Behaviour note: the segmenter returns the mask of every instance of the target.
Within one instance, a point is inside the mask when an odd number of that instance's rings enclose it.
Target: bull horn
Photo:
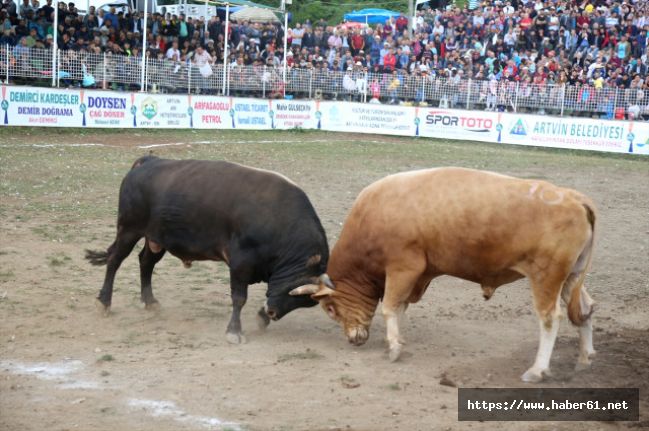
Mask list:
[[[326,286],[332,289],[335,289],[335,287],[328,274],[324,273],[319,277],[319,281]]]
[[[319,288],[319,285],[315,284],[309,284],[301,286],[300,286],[294,289],[289,292],[289,295],[293,296],[302,295],[311,295],[317,292]]]

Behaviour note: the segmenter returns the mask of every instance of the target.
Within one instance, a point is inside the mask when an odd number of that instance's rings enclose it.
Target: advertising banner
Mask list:
[[[460,139],[487,142],[502,142],[502,113],[479,111],[451,110],[428,107],[421,107],[416,109],[420,136],[432,137],[446,139]]]
[[[144,128],[193,128],[193,109],[191,109],[191,95],[164,95],[140,93],[131,93],[131,114],[133,118],[133,127]]]
[[[123,128],[132,127],[130,108],[132,104],[130,101],[132,94],[116,92],[82,91],[80,93],[81,110],[85,116],[85,124],[80,125],[90,127],[114,127]]]
[[[234,123],[234,127],[240,129],[253,129],[266,130],[274,128],[272,109],[272,101],[268,100],[250,99],[234,98],[233,107]]]
[[[214,129],[229,129],[234,128],[234,114],[233,107],[234,99],[225,97],[203,96],[194,96],[190,98],[193,118],[193,124],[195,128]]]
[[[277,100],[273,100],[271,114],[273,128],[282,129],[300,128],[311,129],[316,129],[318,122],[316,116],[316,102],[312,101]]]
[[[649,155],[649,122],[627,122],[627,132],[626,139],[629,145],[627,151],[629,153]]]
[[[37,126],[80,127],[85,120],[80,92],[72,90],[29,87],[15,87],[2,85],[1,89],[2,125]]]
[[[431,107],[416,107],[324,101],[258,99],[211,96],[154,94],[72,89],[58,89],[1,85],[0,104],[1,110],[0,126],[41,126],[64,127],[249,129],[264,130],[300,128],[347,132],[426,137],[585,150],[649,155],[649,122],[637,121],[603,120],[574,117],[557,117],[511,113],[457,110]]]
[[[378,134],[383,134],[407,136],[414,136],[416,132],[416,120],[414,108],[398,106],[351,103],[333,102],[321,102],[322,114],[321,128],[324,130]]]
[[[549,147],[627,153],[629,146],[628,136],[630,122],[567,117],[562,118],[558,117],[531,115],[518,115],[511,113],[505,114],[504,127],[504,142],[513,144]]]

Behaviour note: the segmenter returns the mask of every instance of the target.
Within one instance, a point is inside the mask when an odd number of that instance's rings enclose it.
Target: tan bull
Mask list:
[[[558,187],[544,181],[519,179],[488,172],[458,168],[438,168],[390,175],[365,188],[358,197],[344,225],[340,237],[331,254],[327,271],[330,279],[323,277],[320,285],[307,285],[294,290],[292,294],[312,293],[331,317],[341,323],[350,342],[359,346],[367,340],[371,321],[378,303],[382,298],[390,361],[398,360],[403,346],[399,333],[399,321],[408,304],[419,301],[432,279],[441,275],[450,275],[481,284],[485,299],[489,299],[497,287],[524,277],[530,279],[534,306],[540,322],[540,342],[534,365],[521,376],[527,382],[540,381],[549,370],[550,359],[559,326],[561,296],[566,304],[571,322],[579,327],[580,347],[578,366],[588,365],[593,354],[591,313],[593,302],[582,285],[590,264],[594,238],[595,208],[588,198],[574,190]]]

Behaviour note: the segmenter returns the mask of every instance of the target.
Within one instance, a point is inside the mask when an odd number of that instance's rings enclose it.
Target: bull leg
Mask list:
[[[579,355],[575,370],[578,371],[589,368],[591,364],[591,358],[596,352],[593,347],[592,332],[592,319],[591,315],[594,302],[588,294],[583,285],[579,283],[583,280],[582,274],[576,273],[571,273],[567,280],[564,284],[562,290],[562,297],[567,307],[569,307],[573,289],[580,289],[579,296],[579,305],[582,316],[588,316],[582,323],[577,325],[579,333]]]
[[[270,318],[266,310],[266,306],[262,306],[259,310],[256,317],[259,330],[263,331],[269,326],[270,322]]]
[[[591,364],[591,357],[595,355],[596,352],[593,346],[593,338],[592,319],[590,316],[579,328],[579,343],[580,351],[576,367],[576,371],[578,371],[589,368]]]
[[[532,281],[532,288],[535,308],[539,319],[540,333],[540,338],[539,345],[535,361],[532,367],[523,374],[521,378],[524,382],[536,383],[542,381],[544,375],[550,375],[550,361],[559,328],[561,313],[559,298],[561,286],[566,277],[562,277],[556,276],[548,279],[541,283]]]
[[[417,280],[418,275],[411,272],[404,272],[392,273],[388,272],[383,300],[382,311],[386,325],[386,336],[389,347],[389,358],[392,363],[399,359],[404,344],[400,336],[400,331],[399,327],[404,313],[407,306],[407,301],[411,294],[412,289]]]
[[[113,284],[116,273],[122,262],[130,253],[137,242],[142,237],[139,233],[132,231],[125,232],[121,227],[118,231],[117,237],[114,243],[109,249],[109,255],[107,258],[107,268],[104,282],[97,298],[104,313],[109,314],[112,298]]]
[[[239,281],[231,272],[231,292],[233,308],[232,315],[226,331],[226,339],[229,343],[236,344],[241,344],[246,342],[245,338],[242,332],[240,317],[241,310],[247,301],[247,295],[248,285],[244,282]]]
[[[154,267],[162,258],[166,252],[163,248],[159,253],[155,253],[150,249],[148,240],[139,255],[141,286],[141,300],[145,305],[145,309],[155,309],[159,308],[159,303],[152,294],[152,275]]]

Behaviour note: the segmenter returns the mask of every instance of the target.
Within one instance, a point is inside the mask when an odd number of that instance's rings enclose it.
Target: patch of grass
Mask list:
[[[52,267],[57,267],[62,266],[71,261],[71,257],[64,253],[60,252],[61,253],[56,253],[48,256],[47,258],[48,262],[48,265]]]
[[[68,226],[54,225],[49,226],[36,226],[31,228],[32,232],[42,238],[48,241],[57,242],[70,242],[74,237],[74,236],[71,230]]]
[[[388,385],[387,384],[387,389],[394,391],[398,391],[402,389],[399,383],[393,383]]]
[[[5,282],[15,279],[15,274],[13,270],[8,270],[6,271],[0,271],[0,282]]]
[[[297,360],[308,360],[321,359],[325,357],[316,351],[307,348],[306,351],[302,352],[283,354],[278,357],[277,362],[279,363]]]
[[[105,354],[100,357],[99,357],[97,361],[100,362],[110,362],[115,360],[115,358],[110,354]]]

